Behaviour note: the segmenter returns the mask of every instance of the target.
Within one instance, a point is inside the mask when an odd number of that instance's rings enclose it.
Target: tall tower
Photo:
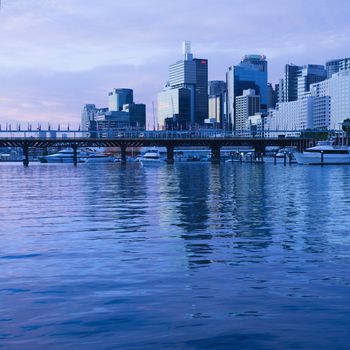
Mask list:
[[[184,41],[182,45],[183,60],[181,60],[169,66],[169,89],[185,89],[189,90],[190,96],[190,119],[188,122],[189,125],[202,125],[208,117],[208,59],[203,59],[193,58],[193,55],[191,51],[191,43],[188,41]]]
[[[260,107],[261,111],[266,111],[268,103],[268,64],[265,55],[245,55],[239,65],[230,66],[226,74],[227,90],[227,111],[228,127],[234,129],[236,124],[236,97],[243,95],[243,91],[249,89],[253,89],[258,96],[260,96]]]

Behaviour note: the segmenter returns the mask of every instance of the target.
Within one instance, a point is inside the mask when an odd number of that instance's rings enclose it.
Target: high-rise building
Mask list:
[[[120,111],[123,109],[123,105],[133,103],[133,90],[131,89],[120,88],[118,89],[114,89],[110,92],[108,94],[109,111]]]
[[[295,101],[305,96],[309,92],[311,84],[325,80],[327,75],[324,66],[320,65],[309,64],[302,66],[298,66],[291,64],[287,64],[285,67],[284,77],[282,85],[282,90],[280,94],[279,102],[290,102]]]
[[[183,43],[183,59],[169,66],[169,81],[166,89],[175,89],[184,88],[189,90],[190,94],[190,124],[195,125],[202,125],[208,116],[208,60],[193,58],[193,54],[191,52],[191,43],[187,41]],[[161,118],[164,118],[163,113]]]
[[[278,83],[276,88],[276,86],[275,85],[275,89],[271,83],[268,83],[268,102],[267,107],[268,109],[275,108],[277,101],[277,95]]]
[[[325,129],[329,126],[330,116],[330,98],[327,96],[321,97],[307,96],[298,100],[289,102],[285,102],[277,104],[276,109],[269,111],[268,116],[265,121],[265,131],[269,130],[269,136],[276,136],[279,134],[283,134],[287,136],[295,136],[295,132],[307,129]]]
[[[255,94],[255,90],[251,89],[246,89],[248,90],[244,90],[242,95],[236,97],[235,108],[236,106],[236,124],[235,131],[242,131],[246,130],[246,126],[249,116],[252,116],[259,112],[260,112],[260,96]]]
[[[90,124],[90,122],[94,120],[98,110],[94,104],[88,104],[84,105],[81,117],[81,129],[82,131],[86,131],[89,130]]]
[[[266,129],[273,130],[278,130],[280,135],[282,133],[292,136],[294,131],[297,131],[313,127],[313,118],[312,114],[313,110],[313,100],[310,96],[299,100],[288,102],[281,103],[277,104],[276,109],[270,110],[267,118],[266,119]],[[277,136],[275,135],[269,135],[272,136]]]
[[[319,97],[330,97],[330,110],[329,127],[333,129],[338,129],[340,125],[345,119],[350,118],[350,70],[344,70],[337,73],[333,74],[331,78],[321,82],[313,84],[310,88],[312,96]]]
[[[133,89],[115,89],[108,93],[108,98],[109,108],[98,109],[93,105],[85,105],[83,113],[84,120],[88,121],[87,114],[94,117],[89,119],[89,129],[93,135],[98,132],[102,135],[108,135],[120,129],[131,128],[144,129],[146,126],[146,108],[145,104],[138,104],[133,101]]]
[[[226,74],[227,90],[227,117],[231,128],[235,129],[235,122],[236,117],[235,106],[237,96],[242,96],[244,90],[251,89],[255,90],[256,95],[260,95],[260,110],[267,110],[268,100],[268,77],[266,56],[261,55],[246,55],[238,66],[230,66]]]
[[[158,124],[161,129],[177,128],[184,129],[188,129],[191,124],[191,92],[188,88],[167,88],[158,94]]]
[[[327,79],[331,78],[333,74],[350,69],[350,58],[342,58],[344,59],[339,59],[331,60],[327,62],[326,63]]]
[[[226,83],[223,81],[214,80],[216,81],[209,81],[208,89],[209,99],[209,118],[210,122],[214,123],[216,128],[218,126],[224,128],[226,124],[226,115],[225,111],[226,97]]]

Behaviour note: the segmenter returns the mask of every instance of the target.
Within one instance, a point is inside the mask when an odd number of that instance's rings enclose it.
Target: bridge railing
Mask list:
[[[202,130],[193,130],[183,131],[167,130],[161,131],[155,130],[149,131],[121,130],[123,131],[107,130],[100,131],[60,130],[10,130],[0,130],[0,139],[21,139],[25,138],[32,139],[56,139],[61,140],[78,139],[107,139],[105,138],[122,139],[128,138],[137,139],[143,139],[147,138],[156,139],[176,139],[197,138],[201,139],[216,138],[218,139],[223,138],[280,138],[285,137],[298,138],[303,135],[309,138],[320,133],[320,130],[268,130],[252,132],[251,130],[241,131],[229,131],[221,130],[206,129]],[[329,130],[322,132],[331,135],[342,133],[339,131]]]

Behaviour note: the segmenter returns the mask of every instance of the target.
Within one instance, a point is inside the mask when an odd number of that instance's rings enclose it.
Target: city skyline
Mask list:
[[[324,64],[329,59],[349,57],[348,41],[350,26],[347,22],[346,13],[350,6],[346,1],[320,1],[316,7],[297,1],[272,1],[263,8],[257,6],[258,0],[248,3],[241,1],[221,1],[215,6],[195,1],[187,3],[187,12],[175,17],[184,4],[183,0],[165,7],[160,1],[154,0],[146,5],[140,1],[132,1],[128,4],[115,4],[111,1],[105,0],[98,5],[84,4],[80,1],[33,1],[3,1],[0,16],[0,116],[2,124],[19,122],[64,123],[79,124],[83,105],[90,102],[102,107],[107,105],[106,93],[114,88],[123,87],[132,88],[138,96],[139,101],[148,104],[148,118],[152,116],[152,101],[156,101],[157,93],[163,88],[167,75],[168,66],[176,58],[181,58],[181,44],[183,40],[191,40],[196,56],[209,59],[209,80],[225,80],[225,72],[229,66],[237,64],[245,54],[257,53],[266,55],[269,63],[269,82],[276,83],[282,76],[285,63],[304,64]],[[203,18],[199,24],[193,21],[193,14]],[[305,12],[299,11],[301,3]],[[156,30],[160,26],[163,31]]]

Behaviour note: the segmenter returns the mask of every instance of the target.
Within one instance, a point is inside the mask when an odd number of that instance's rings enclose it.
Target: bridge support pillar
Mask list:
[[[78,153],[77,155],[78,147],[75,145],[72,146],[73,150],[73,165],[76,166],[77,166],[78,162]]]
[[[265,148],[264,144],[261,144],[257,145],[257,143],[254,147],[255,152],[254,153],[254,157],[256,162],[258,160],[263,163],[264,161],[263,157],[264,155]]]
[[[174,147],[173,145],[169,145],[165,148],[167,148],[167,164],[173,164],[174,162]]]
[[[26,145],[24,145],[23,148],[23,165],[26,167],[30,166],[29,165],[29,147]]]
[[[127,147],[125,146],[120,146],[121,160],[121,164],[126,164],[126,151]]]
[[[211,162],[214,164],[219,164],[220,162],[220,151],[221,147],[218,145],[216,145],[211,147]]]

